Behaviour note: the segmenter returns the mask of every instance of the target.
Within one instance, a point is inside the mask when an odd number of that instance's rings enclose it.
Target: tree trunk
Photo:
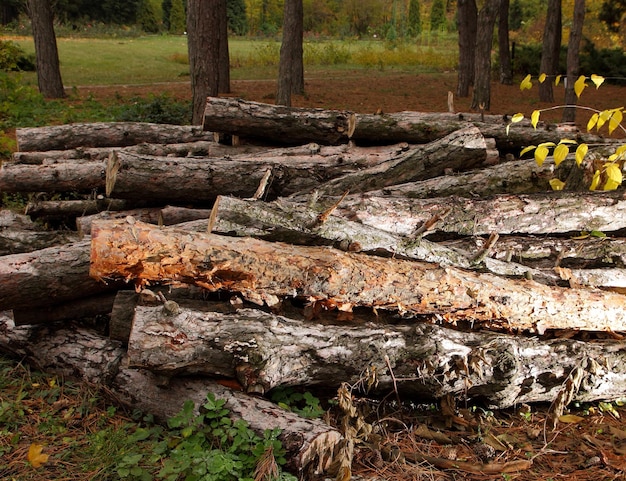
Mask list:
[[[542,53],[540,67],[540,72],[547,75],[546,80],[539,84],[539,100],[543,102],[554,102],[553,84],[556,76],[559,70],[559,66],[562,30],[562,0],[548,0],[547,9],[546,21],[543,34]]]
[[[478,13],[477,26],[477,32],[475,50],[475,62],[474,87],[471,108],[473,110],[487,111],[490,110],[491,57],[491,53],[493,45],[493,35],[495,23],[498,14],[499,6],[501,0],[485,0],[483,6]]]
[[[530,281],[509,280],[488,274],[481,274],[433,264],[399,259],[385,259],[320,247],[296,246],[245,238],[231,238],[210,234],[192,233],[171,228],[163,229],[135,221],[102,221],[92,226],[92,249],[90,275],[99,280],[135,280],[138,284],[182,282],[199,286],[214,292],[223,290],[239,292],[245,299],[260,304],[277,305],[284,297],[302,298],[319,307],[349,312],[355,307],[365,307],[418,316],[438,315],[447,322],[453,323],[471,320],[472,324],[501,329],[542,333],[546,330],[561,329],[622,331],[626,329],[626,314],[623,295],[588,289],[553,288]]]
[[[62,150],[77,148],[102,147],[121,147],[144,143],[165,144],[193,142],[202,140],[207,141],[213,141],[213,134],[205,132],[197,127],[147,123],[139,122],[96,122],[94,123],[84,123],[16,129],[17,146],[19,151],[39,151]]]
[[[70,200],[48,201],[39,201],[29,202],[24,212],[33,218],[60,219],[70,219],[93,214],[104,211],[119,211],[125,209],[129,209],[133,207],[132,203],[121,199],[106,199],[102,197],[93,200]]]
[[[219,91],[220,53],[221,9],[217,7],[215,2],[208,2],[201,0],[187,0],[187,30],[189,61],[193,102],[192,125],[201,125],[207,97],[217,95]]]
[[[283,33],[280,56],[276,103],[280,105],[291,106],[291,95],[304,93],[303,45],[303,0],[286,0],[284,4]]]
[[[42,95],[46,98],[63,98],[66,96],[61,76],[59,59],[56,38],[54,30],[53,12],[50,0],[27,0],[27,6],[32,26],[36,55],[38,87]]]
[[[579,52],[585,14],[585,0],[575,0],[574,5],[574,14],[571,28],[569,38],[567,56],[567,82],[565,92],[565,103],[568,107],[563,110],[563,123],[575,123],[576,107],[578,97],[575,92],[574,85],[577,79],[579,68]]]
[[[305,419],[266,400],[236,391],[210,380],[189,378],[171,379],[165,390],[162,384],[162,378],[144,370],[126,368],[125,352],[120,343],[95,334],[83,328],[75,328],[45,331],[41,328],[14,328],[11,321],[5,317],[0,319],[0,350],[25,359],[44,371],[72,379],[77,379],[106,387],[116,400],[127,406],[152,414],[162,422],[178,413],[186,400],[194,401],[197,411],[206,401],[208,393],[226,401],[225,407],[233,421],[243,419],[260,437],[268,429],[280,429],[282,433],[278,437],[286,451],[287,468],[296,473],[326,469],[333,459],[333,451],[342,438],[338,431],[318,419]]]
[[[226,94],[231,92],[230,79],[230,61],[228,37],[228,29],[227,0],[220,0],[216,2],[217,6],[220,25],[219,54],[219,80],[218,93]]]
[[[80,193],[103,192],[105,185],[105,162],[75,162],[65,161],[60,163],[40,165],[18,164],[4,162],[0,167],[0,191],[8,193],[21,192],[75,192]]]
[[[129,367],[147,369],[167,377],[194,374],[238,379],[246,391],[262,394],[278,386],[319,386],[325,388],[336,388],[343,382],[354,384],[362,379],[364,367],[369,367],[377,373],[378,384],[373,392],[383,394],[393,389],[392,374],[397,380],[397,389],[403,394],[423,400],[439,399],[449,394],[484,403],[489,407],[500,409],[531,402],[550,402],[555,399],[570,372],[585,364],[586,359],[605,360],[596,372],[586,372],[587,383],[574,396],[581,401],[616,399],[622,395],[626,385],[626,347],[623,342],[610,340],[591,343],[564,339],[542,339],[486,332],[461,332],[426,323],[402,324],[357,324],[302,321],[247,308],[228,313],[213,310],[208,302],[178,304],[178,312],[172,313],[162,306],[137,306],[128,347]]]
[[[500,67],[500,83],[506,85],[511,85],[513,82],[513,74],[511,60],[511,56],[509,36],[509,0],[501,0],[499,11],[498,36]]]
[[[475,51],[477,32],[477,20],[478,14],[475,0],[458,0],[458,9],[457,13],[459,37],[458,41],[459,45],[459,61],[457,90],[456,92],[459,97],[468,97],[470,92],[470,87],[474,84],[475,66]]]

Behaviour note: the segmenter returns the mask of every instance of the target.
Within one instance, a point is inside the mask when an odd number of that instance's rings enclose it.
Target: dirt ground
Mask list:
[[[305,77],[305,95],[293,97],[293,106],[314,108],[343,109],[362,113],[410,111],[441,112],[448,110],[448,93],[456,90],[457,77],[455,72],[420,74],[413,74],[401,72],[352,70],[348,71],[323,73],[317,72]],[[538,90],[536,80],[532,89],[521,92],[518,81],[512,85],[504,85],[494,81],[492,85],[491,104],[486,113],[511,115],[520,112],[530,116],[533,110],[553,107],[564,104],[564,93],[562,85],[555,87],[555,103],[543,103],[538,101]],[[81,97],[89,95],[98,100],[106,100],[118,95],[125,98],[152,93],[157,94],[166,93],[175,98],[188,99],[192,96],[188,81],[141,86],[90,87],[78,89]],[[579,105],[600,110],[623,107],[626,102],[626,87],[605,84],[598,89],[592,84],[583,91]],[[231,84],[232,92],[228,95],[249,100],[274,104],[276,85],[275,80],[233,80]],[[460,112],[470,112],[471,98],[454,98],[454,110]],[[541,119],[556,122],[560,121],[562,109],[542,113]],[[592,112],[581,108],[577,115],[577,123],[584,127]]]

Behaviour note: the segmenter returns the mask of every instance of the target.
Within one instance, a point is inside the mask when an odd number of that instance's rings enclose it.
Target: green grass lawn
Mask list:
[[[124,85],[184,81],[188,81],[187,45],[185,36],[158,35],[133,38],[58,38],[58,46],[63,80],[66,86],[103,85]],[[331,69],[378,68],[392,67],[418,71],[430,70],[439,71],[453,68],[457,61],[458,50],[455,36],[426,37],[392,46],[385,42],[377,40],[341,40],[305,41],[304,56],[307,72],[312,73]],[[280,41],[268,39],[256,40],[244,38],[230,38],[229,43],[231,62],[231,75],[233,79],[253,79],[272,78],[276,77],[280,46]],[[28,53],[34,53],[33,39],[18,39],[17,43]],[[28,83],[36,84],[35,73],[25,73],[22,78]]]

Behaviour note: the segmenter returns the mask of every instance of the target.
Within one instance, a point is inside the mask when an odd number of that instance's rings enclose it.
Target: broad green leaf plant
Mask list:
[[[594,112],[586,126],[588,133],[594,130],[598,131],[606,125],[610,136],[617,128],[626,133],[626,128],[623,123],[626,108],[620,107],[601,111],[590,107],[576,105],[572,106],[561,105],[533,111],[530,117],[530,124],[536,129],[542,112],[570,107],[586,110]],[[563,138],[558,143],[550,142],[527,146],[520,153],[520,157],[527,153],[534,151],[534,160],[540,168],[551,151],[556,166],[563,162],[570,153],[570,149],[575,145],[575,162],[580,167],[588,154],[589,146],[584,143],[579,144],[574,140]],[[601,167],[595,170],[589,189],[598,190],[602,181],[601,189],[606,191],[617,189],[623,182],[623,171],[626,158],[626,143],[616,148],[615,152],[606,159]],[[589,77],[581,75],[574,84],[574,91],[578,99],[588,85],[587,80],[591,81],[597,89],[601,86],[606,78],[594,74]],[[521,91],[531,89],[533,85],[530,73],[520,83]],[[511,121],[506,128],[507,136],[511,125],[522,121],[525,117],[523,113],[518,113],[512,116]],[[555,177],[549,182],[553,190],[563,190],[565,183]],[[540,74],[537,79],[540,84],[547,80],[547,74]],[[561,74],[557,75],[554,82],[557,87],[562,79]]]

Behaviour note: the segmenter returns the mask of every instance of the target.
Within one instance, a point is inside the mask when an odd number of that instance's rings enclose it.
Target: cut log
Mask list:
[[[398,158],[390,160],[370,168],[353,173],[349,173],[344,176],[328,181],[316,189],[323,195],[339,195],[348,190],[354,193],[381,189],[391,185],[441,176],[447,171],[469,170],[483,163],[487,157],[487,146],[484,138],[476,127],[469,126],[425,145],[415,147]],[[299,193],[305,192],[302,188]]]
[[[496,328],[519,331],[543,332],[547,329],[565,329],[626,331],[626,306],[623,295],[588,289],[553,288],[531,281],[518,281],[421,262],[396,259],[384,259],[322,247],[295,246],[246,238],[230,238],[213,234],[192,233],[172,228],[160,228],[143,223],[127,220],[98,222],[92,226],[91,276],[100,280],[134,280],[141,284],[156,282],[179,282],[197,285],[212,291],[225,290],[240,292],[246,299],[259,303],[276,304],[284,297],[300,297],[327,307],[348,311],[357,306],[389,310],[412,315],[436,315],[446,322],[468,321]]]
[[[81,192],[104,191],[105,183],[105,162],[66,162],[51,164],[32,165],[28,164],[3,163],[0,167],[0,191],[9,193],[20,192]]]
[[[87,297],[114,289],[119,285],[106,285],[89,277],[90,240],[78,242],[51,247],[32,252],[9,255],[0,257],[0,310],[19,309],[27,309],[58,304],[83,297]]]
[[[426,199],[412,199],[393,197],[375,197],[368,195],[350,195],[343,200],[333,214],[404,236],[411,236],[416,229],[435,216],[445,214],[445,220],[432,227],[431,232],[453,233],[463,235],[488,235],[493,232],[500,234],[543,234],[572,233],[577,235],[584,231],[614,232],[626,228],[626,201],[622,191],[587,193],[557,192],[528,195],[501,195],[488,199],[472,199],[453,197]],[[329,199],[327,203],[333,203],[337,199]]]
[[[41,226],[34,223],[28,216],[14,213],[6,209],[0,211],[0,256],[29,252],[45,248],[78,240],[75,233],[66,231],[44,231]]]
[[[82,147],[119,147],[147,143],[163,144],[178,143],[185,143],[199,141],[212,141],[213,137],[212,133],[202,131],[199,127],[148,123],[140,122],[103,122],[99,123],[80,123],[30,128],[16,128],[17,147],[18,151],[41,151],[64,150]]]
[[[117,211],[125,209],[129,209],[133,207],[133,203],[122,199],[107,199],[99,195],[98,198],[87,200],[66,200],[52,201],[54,200],[42,201],[37,200],[29,202],[24,212],[33,218],[40,218],[44,217],[49,219],[70,218],[93,214],[103,211]]]
[[[266,400],[235,391],[210,380],[184,378],[171,380],[166,389],[161,386],[163,380],[149,372],[126,368],[125,352],[121,344],[79,327],[57,330],[42,328],[14,328],[10,320],[5,316],[0,321],[0,350],[25,359],[49,373],[55,373],[70,379],[80,379],[107,388],[117,401],[131,408],[153,414],[157,419],[164,421],[178,413],[186,400],[194,401],[197,409],[206,402],[207,393],[212,393],[216,398],[225,400],[229,415],[233,420],[242,419],[261,437],[266,429],[280,429],[282,433],[278,437],[286,451],[289,469],[298,474],[309,469],[325,468],[331,462],[334,448],[343,439],[338,431],[318,419],[305,419]]]
[[[623,342],[611,340],[588,342],[565,339],[542,339],[485,332],[461,332],[429,324],[336,324],[307,322],[252,309],[240,309],[235,314],[213,311],[209,303],[197,303],[193,306],[181,304],[175,314],[161,306],[137,307],[128,348],[129,366],[145,368],[166,376],[179,376],[183,374],[199,374],[237,378],[248,391],[262,393],[278,386],[304,386],[338,387],[343,381],[353,385],[362,380],[364,369],[369,368],[377,373],[378,393],[384,394],[393,388],[393,375],[401,392],[421,400],[434,400],[450,394],[476,402],[483,402],[492,408],[506,408],[523,403],[552,402],[569,374],[588,359],[595,360],[597,371],[585,373],[586,381],[574,397],[580,401],[606,400],[620,398],[626,388],[626,347]]]
[[[409,149],[408,145],[393,146],[368,152],[363,149],[346,147],[336,148],[321,148],[316,144],[309,144],[304,154],[302,148],[286,151],[269,152],[265,155],[243,156],[219,159],[207,159],[139,156],[120,152],[112,152],[106,170],[107,195],[118,198],[158,200],[162,202],[211,202],[218,195],[253,196],[267,171],[271,172],[266,196],[273,197],[290,195],[296,192],[312,190],[325,181],[382,161],[403,156],[403,152]]]
[[[354,114],[348,111],[343,111],[279,106],[230,98],[208,97],[205,109],[203,125],[204,130],[235,135],[245,138],[258,140],[265,142],[294,145],[316,142],[322,144],[331,145],[348,142],[351,131],[351,124]]]

